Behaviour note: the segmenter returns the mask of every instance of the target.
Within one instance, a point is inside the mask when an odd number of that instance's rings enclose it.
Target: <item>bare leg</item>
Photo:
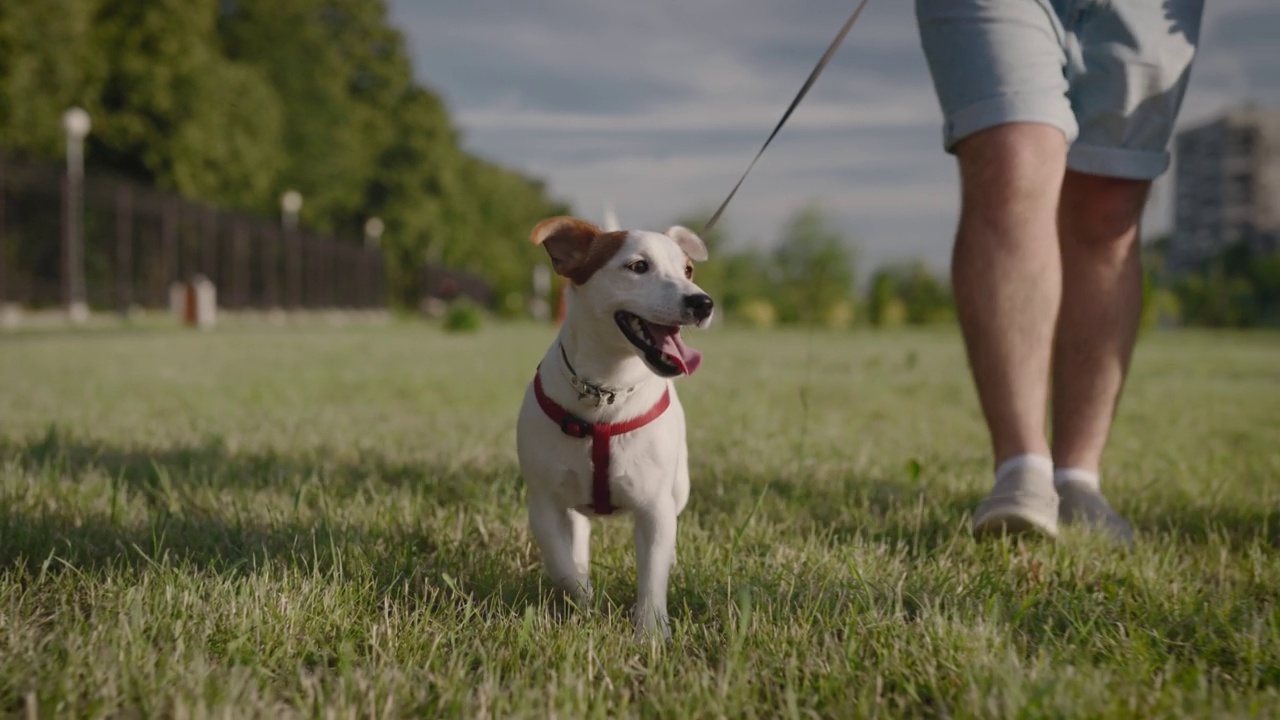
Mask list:
[[[1030,532],[1057,535],[1058,505],[1045,430],[1054,327],[1060,304],[1062,278],[1056,226],[1057,208],[1068,146],[1060,129],[1042,124],[1017,123],[998,126],[970,136],[957,145],[962,187],[962,209],[952,262],[952,276],[958,314],[975,383],[990,436],[997,473],[993,489],[974,512],[973,529],[976,535]]]
[[[1062,132],[1045,124],[1006,124],[970,136],[957,145],[962,187],[962,210],[953,254],[952,277],[958,314],[981,405],[989,429],[996,466],[1014,456],[1029,454],[1048,455],[1045,427],[1053,333],[1061,295],[1061,271],[1055,219],[1067,148]]]
[[[1059,222],[1065,293],[1055,343],[1053,394],[1053,453],[1056,469],[1055,483],[1060,499],[1060,520],[1065,523],[1086,523],[1105,530],[1126,543],[1132,540],[1132,528],[1111,508],[1098,487],[1098,471],[1136,339],[1141,314],[1142,292],[1138,224],[1151,183],[1068,172],[1064,182]]]
[[[1097,472],[1136,339],[1142,305],[1142,281],[1138,240],[1138,223],[1151,183],[1067,172],[1063,187],[1059,219],[1061,252],[1064,279],[1063,302],[1058,322],[1054,363],[1053,402],[1053,455],[1056,466]]]

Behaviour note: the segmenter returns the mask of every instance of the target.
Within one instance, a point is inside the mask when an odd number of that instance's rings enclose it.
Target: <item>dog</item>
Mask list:
[[[677,224],[663,232],[606,230],[579,218],[563,216],[544,220],[531,230],[530,241],[546,250],[554,271],[567,280],[565,314],[557,337],[546,352],[526,390],[517,423],[517,453],[527,495],[529,525],[552,583],[580,606],[590,599],[589,556],[590,518],[620,514],[632,515],[637,563],[637,599],[632,616],[637,635],[669,638],[667,592],[676,552],[677,518],[687,504],[690,490],[685,416],[672,379],[695,372],[702,354],[685,344],[679,330],[685,326],[708,327],[714,313],[714,300],[693,282],[694,263],[708,259],[705,244],[695,232]]]

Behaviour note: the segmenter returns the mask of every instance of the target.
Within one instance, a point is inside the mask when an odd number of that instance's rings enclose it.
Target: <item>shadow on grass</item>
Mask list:
[[[153,565],[188,566],[221,576],[243,577],[273,566],[374,585],[377,595],[407,596],[411,604],[462,595],[501,614],[522,614],[527,607],[557,598],[548,588],[536,553],[509,535],[482,537],[468,521],[464,532],[411,521],[352,523],[337,519],[321,505],[378,493],[380,488],[408,488],[429,507],[479,507],[478,515],[503,507],[522,515],[522,490],[514,464],[474,464],[394,459],[375,453],[339,455],[318,450],[298,453],[232,451],[217,439],[193,446],[127,447],[79,438],[55,429],[25,441],[0,441],[0,458],[33,479],[104,477],[147,505],[145,518],[119,521],[103,499],[90,511],[0,501],[0,568],[34,576],[42,572],[127,570],[136,573]],[[830,538],[833,543],[865,542],[907,546],[910,553],[925,553],[952,540],[973,498],[963,492],[925,495],[919,484],[852,477],[837,483],[806,483],[732,467],[732,492],[725,497],[695,486],[691,508],[706,522],[722,524],[742,515],[743,504],[768,489],[763,510],[790,526],[793,515],[804,515],[806,531]],[[236,503],[252,502],[252,495],[235,491],[273,490],[298,493],[294,500],[312,511],[262,519],[262,513],[242,511]],[[616,608],[634,599],[634,566],[593,573],[604,605]]]
[[[463,597],[502,613],[520,613],[550,597],[536,554],[506,534],[491,538],[469,525],[460,531],[410,522],[342,524],[322,509],[306,516],[320,518],[312,523],[288,515],[267,520],[243,515],[234,502],[192,501],[192,490],[299,488],[298,502],[337,501],[378,492],[379,487],[412,487],[436,507],[520,508],[523,500],[515,466],[395,460],[371,453],[343,458],[321,452],[297,454],[231,452],[221,443],[151,449],[130,449],[75,439],[55,431],[25,442],[0,441],[0,460],[35,478],[52,475],[73,478],[100,472],[145,499],[149,511],[142,522],[120,522],[107,511],[81,513],[30,502],[24,508],[0,498],[0,570],[35,576],[43,572],[142,569],[158,564],[190,565],[219,575],[244,576],[274,565],[374,585],[377,595],[407,596],[412,603]],[[859,543],[889,546],[912,558],[930,555],[966,536],[968,515],[981,498],[981,491],[946,485],[942,480],[848,476],[835,481],[806,482],[743,468],[728,468],[719,480],[727,489],[722,493],[696,486],[690,509],[704,525],[730,528],[715,541],[729,543],[756,499],[762,497],[758,516],[790,532],[811,533],[835,545]],[[1226,542],[1231,546],[1280,542],[1280,510],[1272,508],[1226,508],[1210,514],[1181,512],[1159,506],[1133,518],[1140,529],[1170,536],[1180,543]],[[634,593],[633,567],[626,567],[616,588],[600,582],[601,590],[629,603]]]
[[[12,458],[25,471],[35,475],[52,472],[74,479],[96,470],[155,501],[170,488],[214,487],[238,490],[277,489],[303,482],[320,483],[326,493],[341,498],[367,490],[370,483],[400,487],[421,487],[441,504],[474,501],[492,495],[498,481],[514,497],[519,471],[513,466],[476,467],[465,463],[417,459],[395,460],[367,451],[341,456],[320,450],[298,453],[232,451],[217,437],[198,445],[123,448],[104,443],[73,438],[53,427],[41,437],[20,443],[0,439],[0,458]]]
[[[1230,506],[1211,508],[1197,508],[1193,502],[1181,507],[1162,506],[1154,508],[1146,508],[1130,517],[1136,528],[1145,534],[1163,536],[1176,543],[1194,545],[1210,545],[1223,544],[1233,551],[1240,551],[1256,545],[1272,548],[1280,547],[1280,507],[1259,504],[1251,506]]]
[[[0,441],[0,462],[14,463],[21,472],[37,479],[51,475],[76,480],[90,473],[101,473],[146,503],[146,518],[123,521],[112,508],[78,511],[28,502],[22,506],[0,496],[0,571],[14,571],[33,577],[45,572],[138,571],[154,565],[191,566],[221,576],[246,576],[273,566],[375,585],[378,593],[402,594],[407,586],[417,595],[465,595],[474,601],[494,601],[516,612],[539,600],[541,577],[516,558],[522,553],[508,543],[491,542],[472,526],[445,529],[402,520],[385,523],[352,523],[331,515],[325,505],[376,492],[378,487],[411,487],[428,500],[426,507],[515,504],[521,500],[515,467],[400,461],[368,453],[341,459],[321,451],[298,455],[230,452],[221,443],[149,449],[130,449],[75,439],[55,430],[27,442]],[[195,490],[248,490],[273,488],[295,489],[295,510],[305,504],[307,512],[283,512],[280,518],[266,518],[241,510],[252,495],[227,501]]]
[[[341,456],[319,450],[296,453],[231,451],[217,438],[198,445],[127,447],[77,438],[55,428],[26,441],[0,440],[0,459],[13,463],[27,476],[77,479],[92,474],[102,475],[148,505],[148,527],[131,529],[102,516],[0,518],[9,539],[0,544],[0,564],[8,565],[19,555],[37,562],[52,554],[76,565],[126,560],[136,565],[164,556],[219,570],[251,569],[271,558],[288,557],[296,564],[323,571],[334,565],[331,548],[370,544],[412,549],[415,563],[441,557],[440,541],[405,531],[292,524],[257,525],[238,514],[234,504],[194,500],[199,491],[285,490],[295,492],[295,506],[305,505],[321,517],[328,515],[320,505],[376,494],[379,488],[407,488],[435,507],[522,507],[523,491],[517,466],[504,463],[482,465],[438,460],[396,459],[366,451]],[[721,494],[695,482],[690,511],[714,526],[745,521],[744,509],[763,495],[759,515],[774,523],[827,537],[836,545],[858,542],[904,547],[912,555],[929,553],[953,542],[981,494],[907,479],[847,476],[838,481],[808,482],[746,468],[729,468],[720,481],[728,490]],[[435,569],[459,578],[474,577],[476,567],[489,567],[493,547],[477,538],[476,545],[460,549],[458,561]],[[502,578],[492,577],[479,585],[498,586]]]
[[[833,480],[814,482],[744,469],[720,480],[720,484],[733,487],[733,493],[694,492],[690,510],[702,517],[726,516],[710,521],[718,524],[737,523],[736,533],[746,519],[744,507],[758,506],[754,517],[793,529],[826,537],[834,544],[866,543],[902,547],[911,555],[929,553],[952,543],[957,533],[967,529],[968,515],[981,499],[981,494],[967,488],[895,478],[849,475]]]

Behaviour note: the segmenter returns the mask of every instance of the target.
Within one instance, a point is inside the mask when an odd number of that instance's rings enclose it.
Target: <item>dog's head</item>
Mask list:
[[[707,249],[698,235],[683,226],[673,226],[664,232],[634,231],[607,232],[588,222],[572,217],[555,217],[539,223],[531,232],[531,242],[546,249],[555,271],[573,283],[578,298],[592,316],[615,325],[620,336],[654,373],[666,378],[694,372],[700,363],[702,354],[684,344],[679,328],[691,325],[705,328],[711,321],[714,305],[712,298],[693,282],[695,261],[707,260]]]

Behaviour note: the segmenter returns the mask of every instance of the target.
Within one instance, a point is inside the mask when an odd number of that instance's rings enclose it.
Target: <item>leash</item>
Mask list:
[[[728,195],[702,230],[704,234],[710,232],[719,220],[722,214],[760,157],[787,121],[795,109],[807,93],[841,44],[869,0],[861,0],[806,80],[798,93],[743,174]]]
[[[703,227],[702,234],[709,233],[716,224],[759,159],[807,93],[842,43],[869,0],[861,0],[817,63],[795,97],[744,172],[722,203]],[[800,390],[800,399],[802,410],[800,431],[797,438],[796,455],[797,474],[803,459],[803,452],[809,417],[809,387],[813,356],[813,322],[809,327],[809,339],[805,367],[805,377]],[[737,530],[729,554],[729,586],[732,586],[734,560],[737,554],[737,549],[749,523],[761,506],[773,482],[766,482],[756,502],[743,523]],[[825,272],[821,272],[818,281],[820,285],[825,279]]]

